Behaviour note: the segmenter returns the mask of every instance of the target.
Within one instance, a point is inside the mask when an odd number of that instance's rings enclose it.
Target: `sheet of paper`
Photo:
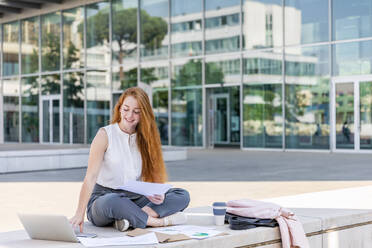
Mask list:
[[[166,234],[171,234],[169,235],[176,234],[183,234],[191,238],[196,239],[203,239],[215,236],[223,232],[215,230],[214,229],[214,228],[202,226],[186,225],[179,225],[177,226],[173,226],[158,228],[151,229],[151,231],[153,231]]]
[[[151,183],[138,181],[129,181],[129,182],[124,185],[124,186],[118,188],[121,189],[126,190],[132,192],[146,196],[151,196],[164,194],[173,186],[169,184]]]
[[[158,241],[156,235],[152,232],[147,234],[139,236],[133,237],[125,236],[121,237],[105,238],[78,238],[81,243],[85,246],[88,247],[109,246],[114,246],[118,245],[122,246],[129,245],[143,245],[154,244],[158,244]]]

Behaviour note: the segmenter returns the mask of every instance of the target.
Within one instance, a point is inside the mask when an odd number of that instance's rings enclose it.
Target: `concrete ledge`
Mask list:
[[[323,248],[347,248],[351,247],[356,248],[368,247],[372,242],[372,210],[356,210],[334,209],[291,209],[295,212],[302,223],[309,240],[310,247]],[[147,247],[180,247],[184,248],[203,247],[225,248],[230,247],[249,247],[280,248],[281,246],[279,228],[267,228],[263,227],[246,230],[237,231],[231,230],[226,226],[216,227],[216,229],[229,233],[229,235],[211,238],[203,240],[190,240],[165,244],[146,246]],[[73,243],[33,240],[29,239],[25,231],[13,231],[15,232],[0,233],[0,247],[62,247],[70,248],[77,247],[83,247],[81,244]],[[188,224],[209,225],[213,219],[211,207],[200,207],[186,210],[189,216],[195,216],[188,219]],[[90,232],[97,233],[99,237],[111,237],[124,235],[110,227],[100,228],[94,227],[90,223],[86,223],[85,228],[85,232]],[[194,217],[199,214],[198,218]]]
[[[69,149],[64,149],[35,150],[5,151],[0,151],[0,173],[20,172],[40,170],[63,169],[85,167],[86,168],[89,154],[89,148],[79,148]],[[164,161],[168,161],[187,160],[187,149],[167,148],[163,150]]]

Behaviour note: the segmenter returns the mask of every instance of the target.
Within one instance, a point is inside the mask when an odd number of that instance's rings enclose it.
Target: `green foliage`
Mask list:
[[[50,71],[59,70],[60,66],[60,40],[59,35],[55,35],[54,33],[49,33],[43,32],[42,41],[42,70],[45,71]]]
[[[191,60],[182,67],[177,74],[176,72],[176,77],[172,81],[172,86],[175,87],[186,86],[201,85],[202,79],[202,64],[201,60]],[[221,68],[214,63],[205,63],[206,80],[207,82],[222,83],[224,78],[224,74]]]

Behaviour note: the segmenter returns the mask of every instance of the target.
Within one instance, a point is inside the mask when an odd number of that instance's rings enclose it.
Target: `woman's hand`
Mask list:
[[[153,203],[157,205],[159,205],[163,203],[165,197],[164,194],[160,195],[148,196],[146,197]]]
[[[69,221],[74,229],[75,229],[78,225],[80,229],[80,233],[83,233],[84,216],[84,214],[74,214],[76,215],[72,217]]]

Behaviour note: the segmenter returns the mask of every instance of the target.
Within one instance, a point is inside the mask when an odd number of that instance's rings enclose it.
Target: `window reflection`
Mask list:
[[[224,57],[218,56],[220,57],[207,57],[205,67],[205,80],[206,84],[222,84],[220,85],[235,83],[240,83],[241,80],[240,75],[240,59],[235,56]]]
[[[202,1],[196,0],[171,0],[171,17],[172,15],[171,23],[172,37],[171,35],[172,45],[172,57],[179,57],[196,56],[202,54],[202,36],[203,36],[201,23],[202,17]]]
[[[202,81],[202,61],[199,59],[193,59],[189,60],[182,60],[174,61],[174,64],[172,72],[172,87],[189,86],[197,85],[201,85]]]
[[[3,79],[3,100],[4,122],[4,141],[9,142],[19,142],[19,82],[18,78],[13,78],[11,79]]]
[[[63,11],[62,15],[63,19],[63,63],[64,69],[76,68],[80,68],[84,66],[84,42],[83,38],[84,12],[84,8],[80,7],[72,9]]]
[[[54,74],[50,75],[45,75],[41,77],[41,84],[40,82],[41,90],[41,94],[44,95],[60,95],[61,93],[60,89],[61,91],[60,75],[58,74]]]
[[[372,147],[372,82],[361,82],[359,86],[360,90],[360,149],[371,149]]]
[[[22,35],[22,43],[21,47],[22,59],[21,57],[22,65],[22,74],[26,74],[31,73],[38,72],[39,68],[39,17],[34,17],[21,21]]]
[[[302,44],[329,41],[328,22],[328,1],[320,0],[285,0],[285,37],[286,45]]]
[[[42,64],[42,71],[54,71],[60,69],[60,28],[61,16],[59,11],[57,12],[41,16],[41,23],[42,27],[41,38],[41,44],[42,56],[41,60]]]
[[[19,37],[19,23],[18,21],[6,24],[3,25],[3,76],[15,75],[18,74],[19,70],[19,58],[18,60],[19,47],[18,43]]]
[[[202,92],[201,88],[197,88],[179,89],[176,88],[172,90],[172,140],[171,144],[178,146],[202,146],[202,132],[203,128],[202,109]]]
[[[167,145],[169,144],[168,133],[169,126],[168,105],[168,91],[170,83],[169,77],[168,62],[167,60],[158,60],[155,68],[153,63],[143,63],[141,69],[141,81],[139,85],[142,88],[149,94],[150,100],[152,100],[152,105],[160,135],[162,144]]]
[[[348,1],[346,0],[333,0],[332,9],[333,36],[333,40],[351,39],[367,37],[372,35],[372,2],[368,0]]]
[[[329,149],[329,72],[328,65],[329,57],[328,46],[317,46],[319,47],[288,48],[286,55],[286,95],[285,99],[286,113],[286,148],[313,149]]]
[[[343,43],[332,45],[333,49],[333,72],[334,76],[358,75],[365,74],[372,74],[372,41],[361,41],[359,42],[353,42]]]
[[[249,147],[280,148],[282,147],[282,134],[283,130],[282,107],[282,84],[262,83],[254,84],[244,85],[243,106],[244,111],[243,114],[243,147]]]
[[[92,4],[86,6],[86,13],[87,17],[86,30],[87,62],[86,60],[87,67],[98,67],[107,66],[110,64],[109,27],[109,11],[110,7],[108,1],[103,1],[103,2]],[[83,28],[81,25],[81,29]]]
[[[39,142],[39,89],[37,77],[30,77],[21,79],[22,95],[21,97],[22,101],[22,142]]]
[[[124,90],[128,88],[137,86],[137,81],[138,75],[137,68],[137,64],[131,64],[127,65],[118,67],[113,67],[112,78],[113,86],[113,90],[115,91],[119,91]]]
[[[67,73],[63,75],[63,135],[64,133],[63,142],[66,143],[84,143],[84,89],[83,72],[75,72],[71,73]]]
[[[240,12],[241,10],[240,1],[235,0],[233,1],[224,1],[206,0],[205,24],[206,34],[205,49],[207,54],[225,52],[229,52],[238,51],[240,48],[240,36],[241,30],[240,25]]]
[[[282,46],[283,32],[282,24],[283,24],[282,4],[282,0],[245,0],[243,3],[243,15],[242,20],[243,24],[243,49],[255,49],[268,48]]]
[[[270,50],[265,52],[258,52],[245,54],[243,58],[243,147],[282,148],[283,123],[282,110],[282,50]]]
[[[97,132],[99,128],[105,126],[109,124],[110,116],[110,81],[109,74],[104,70],[97,70],[95,71],[88,71],[87,74],[86,95],[87,103],[87,142],[91,143]]]
[[[142,60],[157,59],[162,59],[167,58],[168,54],[168,45],[169,41],[168,30],[168,24],[169,20],[168,16],[168,0],[147,0],[145,1],[141,0],[141,56]]]
[[[112,23],[113,31],[112,35],[113,43],[112,41],[113,63],[116,64],[123,64],[124,61],[129,60],[136,60],[137,56],[137,13],[138,5],[137,0],[114,0],[112,3]]]

